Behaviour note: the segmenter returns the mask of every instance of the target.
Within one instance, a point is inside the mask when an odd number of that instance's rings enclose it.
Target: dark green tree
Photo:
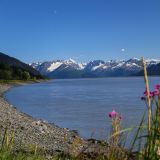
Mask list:
[[[29,72],[24,71],[22,75],[22,79],[25,80],[29,80],[31,77],[29,73]]]
[[[0,63],[0,69],[5,70],[10,70],[10,66],[8,64],[1,62]]]
[[[12,79],[12,72],[8,70],[0,70],[0,79],[8,80]]]

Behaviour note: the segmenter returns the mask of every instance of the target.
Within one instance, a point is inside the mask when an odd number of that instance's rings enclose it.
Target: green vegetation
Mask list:
[[[25,80],[36,79],[34,80],[39,79],[44,79],[44,77],[37,71],[33,68],[26,64],[20,61],[19,60],[9,56],[0,52],[0,80]]]
[[[42,76],[36,76],[32,75],[27,71],[24,69],[19,68],[17,67],[9,66],[9,65],[2,62],[0,62],[0,79],[3,80],[25,80],[36,79],[34,80],[42,78]]]
[[[142,115],[142,119],[138,126],[133,129],[137,130],[131,143],[127,150],[125,146],[127,139],[122,141],[121,139],[130,131],[134,128],[121,129],[121,124],[122,116],[115,111],[109,112],[109,118],[111,119],[112,129],[111,134],[109,138],[106,142],[101,141],[101,143],[93,146],[94,150],[91,152],[86,152],[87,148],[77,155],[72,154],[72,156],[67,153],[61,153],[48,156],[46,152],[38,148],[38,146],[28,146],[27,151],[22,150],[18,151],[15,151],[14,146],[14,132],[11,133],[9,138],[7,128],[2,136],[0,155],[0,159],[9,160],[44,160],[48,159],[57,160],[159,160],[160,158],[160,86],[159,84],[155,86],[155,90],[150,93],[146,67],[144,60],[143,59],[144,73],[144,77],[146,86],[146,90],[142,99],[145,103],[147,107],[147,111]],[[81,143],[80,140],[75,138],[75,140],[73,143],[73,148],[70,150],[76,150],[76,144]],[[29,78],[29,74],[25,73],[26,79]],[[145,121],[146,113],[147,113],[147,122]]]
[[[11,67],[7,64],[3,63],[0,63],[0,79],[7,80],[29,80],[31,78],[30,73],[21,69],[15,67]]]
[[[18,85],[25,84],[28,83],[26,84],[33,83],[38,83],[47,81],[49,79],[36,79],[22,80],[2,80],[4,79],[0,80],[1,85],[2,84],[7,84],[16,85],[20,84]]]

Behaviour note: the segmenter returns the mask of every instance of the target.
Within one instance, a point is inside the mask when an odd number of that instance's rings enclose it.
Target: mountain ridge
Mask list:
[[[30,66],[31,66],[37,70],[42,74],[51,78],[78,78],[105,77],[110,77],[129,76],[135,75],[140,72],[141,72],[142,68],[141,60],[137,58],[131,58],[127,60],[111,60],[107,61],[101,60],[94,60],[87,63],[79,63],[72,59],[66,60],[57,60],[41,62],[31,63]],[[146,62],[147,67],[149,67],[153,65],[157,65],[160,61],[159,59],[147,59]]]

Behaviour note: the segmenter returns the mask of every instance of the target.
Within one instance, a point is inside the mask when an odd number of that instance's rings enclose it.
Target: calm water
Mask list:
[[[43,83],[27,85],[14,88],[5,94],[5,96],[9,102],[16,106],[19,110],[37,118],[43,119],[56,124],[62,127],[73,129],[78,131],[80,135],[86,138],[90,138],[93,132],[94,134],[94,138],[106,138],[110,130],[110,121],[108,117],[108,113],[114,109],[122,114],[123,118],[123,126],[128,127],[135,126],[141,118],[143,113],[146,108],[144,102],[140,100],[140,98],[144,90],[143,76],[138,78],[113,78],[91,79],[78,79],[56,80],[51,81]],[[150,85],[152,89],[160,80],[160,78],[156,77],[152,77],[150,80]]]

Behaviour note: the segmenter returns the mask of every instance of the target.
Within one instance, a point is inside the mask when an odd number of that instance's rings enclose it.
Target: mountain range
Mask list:
[[[56,60],[43,62],[39,62],[28,64],[31,66],[41,73],[41,74],[49,77],[50,78],[82,78],[103,77],[110,77],[131,76],[136,75],[138,76],[143,75],[142,68],[141,60],[136,58],[132,58],[128,60],[112,60],[108,61],[98,60],[91,61],[87,63],[79,63],[73,60],[74,59],[64,60]],[[154,73],[156,76],[157,72],[157,71],[154,72],[154,68],[155,68],[159,65],[160,67],[160,60],[154,59],[150,59],[146,60],[147,69],[149,69],[149,74],[152,75],[152,70]]]

